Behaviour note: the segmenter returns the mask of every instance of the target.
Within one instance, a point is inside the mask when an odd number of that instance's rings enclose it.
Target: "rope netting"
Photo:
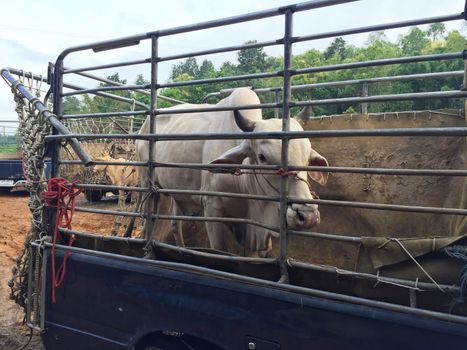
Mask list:
[[[43,241],[47,235],[43,217],[44,213],[43,208],[45,204],[41,194],[46,188],[46,178],[44,162],[44,156],[45,146],[44,137],[50,133],[50,127],[46,121],[42,113],[36,111],[32,104],[13,88],[12,89],[16,105],[15,110],[18,116],[19,124],[18,135],[21,140],[21,147],[24,177],[27,181],[26,187],[30,194],[28,206],[32,216],[31,227],[26,237],[22,250],[16,259],[12,277],[9,282],[10,292],[10,298],[22,307],[26,307],[28,276],[28,272],[31,264],[35,265],[35,271],[34,275],[38,278],[39,268],[39,261],[33,262],[30,252],[31,242],[36,241]],[[35,91],[36,98],[40,98],[40,83],[36,82],[36,88],[34,88],[32,79],[28,83],[30,92]]]

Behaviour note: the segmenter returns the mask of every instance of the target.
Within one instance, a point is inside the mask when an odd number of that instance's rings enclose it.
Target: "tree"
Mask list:
[[[461,33],[457,30],[452,30],[454,31],[449,32],[447,36],[446,37],[446,52],[452,52],[461,51],[465,50],[467,46],[467,42],[465,37],[463,37]]]
[[[404,54],[411,55],[418,55],[422,53],[422,50],[430,44],[429,40],[427,37],[427,33],[418,28],[419,27],[414,27],[410,29],[408,34],[404,36],[400,39],[400,46]]]
[[[199,73],[199,67],[196,58],[191,57],[180,63],[173,66],[172,68],[172,72],[170,78],[172,81],[176,81],[180,76],[185,74],[195,79],[198,77]]]
[[[324,54],[324,58],[327,60],[335,56],[337,56],[340,62],[346,58],[346,44],[345,40],[341,37],[337,37],[328,47],[325,51]]]
[[[211,78],[215,76],[215,70],[214,66],[212,62],[208,60],[203,60],[203,61],[200,67],[199,68],[199,78],[202,79]]]
[[[134,97],[137,101],[141,102],[149,106],[150,104],[150,97],[149,95],[137,92],[135,92]],[[135,81],[135,85],[147,85],[150,83],[147,79],[146,80],[142,74],[138,74]]]
[[[80,99],[75,96],[68,96],[64,98],[63,103],[63,114],[77,114],[82,113],[82,105]]]
[[[442,38],[446,30],[444,23],[434,23],[428,26],[427,35],[431,37],[432,41],[439,40]]]
[[[238,68],[240,72],[246,74],[251,73],[264,72],[266,68],[266,62],[267,54],[265,53],[263,48],[259,47],[260,48],[246,48],[239,51],[238,56],[238,61],[239,63]],[[244,44],[251,44],[256,43],[256,41],[249,41]]]

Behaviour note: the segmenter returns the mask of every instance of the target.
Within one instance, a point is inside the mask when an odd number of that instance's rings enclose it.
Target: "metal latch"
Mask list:
[[[246,336],[245,338],[244,345],[244,349],[249,350],[280,350],[281,348],[280,344],[277,343],[269,340],[254,337],[250,336]]]

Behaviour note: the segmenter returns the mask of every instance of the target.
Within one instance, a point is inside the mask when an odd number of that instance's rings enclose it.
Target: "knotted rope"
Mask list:
[[[53,178],[48,180],[47,185],[47,191],[42,192],[42,197],[45,201],[47,206],[56,209],[56,217],[52,243],[51,258],[52,282],[52,302],[56,303],[56,297],[55,293],[57,288],[62,284],[66,273],[66,265],[70,252],[66,250],[60,268],[56,269],[55,258],[55,250],[59,231],[59,227],[70,229],[73,215],[75,210],[75,202],[76,198],[82,191],[76,188],[77,181],[71,183],[62,178]],[[68,246],[71,247],[75,239],[75,235],[71,235],[69,239]]]

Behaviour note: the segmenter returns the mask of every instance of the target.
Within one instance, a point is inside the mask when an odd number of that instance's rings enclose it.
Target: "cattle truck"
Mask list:
[[[360,4],[342,0],[317,0],[263,11],[73,47],[63,51],[49,70],[53,112],[34,97],[9,68],[2,70],[2,75],[13,88],[19,104],[32,106],[37,112],[22,115],[51,130],[22,143],[37,150],[38,157],[24,161],[35,162],[29,174],[33,204],[33,225],[11,286],[16,301],[25,308],[27,326],[40,333],[45,349],[260,349],[462,349],[467,342],[466,275],[466,172],[465,79],[466,51],[371,59],[342,63],[332,61],[305,67],[292,60],[292,46],[317,40],[432,23],[465,20],[465,7],[453,14],[367,25],[364,10],[357,26],[326,32],[294,33],[293,19],[306,17],[309,24],[315,16],[332,16],[333,11],[344,11]],[[269,88],[256,88],[262,104],[219,107],[214,104],[177,107],[178,113],[214,113],[258,109],[282,119],[282,131],[258,134],[254,132],[160,134],[154,127],[156,118],[167,118],[171,111],[160,109],[159,92],[172,89],[212,84],[212,92],[230,87],[254,85],[260,79],[269,79]],[[138,187],[127,188],[91,183],[71,184],[59,178],[62,165],[87,166],[94,164],[82,145],[97,138],[146,140],[149,152],[147,161],[133,161],[147,179]],[[258,138],[282,140],[280,161],[276,164],[199,164],[159,163],[151,150],[160,142],[173,140],[230,139],[248,140]],[[162,83],[157,77],[162,65],[171,60],[271,46],[280,46],[283,56],[276,71]],[[293,230],[287,226],[287,208],[298,200],[287,193],[290,171],[322,171],[322,167],[287,164],[288,140],[305,137],[330,162],[328,186],[310,185],[318,195],[303,202],[320,205],[321,224],[310,230]],[[194,171],[223,172],[225,176],[240,176],[241,170],[253,177],[261,171],[275,171],[282,186],[273,195],[166,188],[147,181],[159,167],[185,167]],[[275,226],[249,218],[216,217],[156,210],[150,198],[163,201],[178,195],[227,196],[276,205],[279,225]],[[203,222],[226,222],[228,227],[257,226],[271,233],[272,251],[263,258],[245,250],[235,253],[210,249],[206,242]],[[180,40],[184,34],[191,43],[204,41],[195,35],[219,36],[218,32],[264,22],[277,37],[263,41],[213,47],[175,54],[162,51],[164,40]],[[63,219],[74,211],[145,218],[141,238],[118,237],[76,230]],[[146,107],[134,110],[128,109],[65,114],[63,108],[66,97],[92,93],[102,99],[119,99],[115,91],[150,91]],[[144,204],[134,212],[66,205],[79,189],[128,190],[143,194]],[[150,133],[110,134],[72,133],[63,125],[65,120],[117,117],[149,118]],[[151,79],[142,85],[79,85],[72,78],[100,79],[93,71],[132,66],[147,67]],[[347,105],[362,109],[341,115],[321,114],[301,121],[305,131],[290,131],[288,120],[297,108]],[[174,246],[152,233],[171,220],[183,223],[185,246]],[[413,65],[443,61],[446,71],[409,71],[404,75],[380,76],[379,67]],[[307,86],[294,85],[295,78],[346,69],[355,78],[343,81],[312,82]],[[454,101],[449,109],[434,109],[408,103],[408,110],[389,109],[396,101]],[[372,88],[376,84],[414,81],[420,90],[390,93]],[[335,91],[341,86],[355,86],[352,96],[333,94],[317,99],[320,88]],[[49,187],[44,189],[41,158],[52,157]],[[65,62],[74,55],[89,55],[87,67],[70,68]],[[118,49],[141,54],[141,47],[148,49],[143,58],[119,61]],[[60,150],[65,141],[76,154],[75,160],[66,160]],[[421,89],[429,79],[447,79],[431,90]],[[371,112],[374,104],[387,107],[381,113]],[[237,241],[241,241],[242,230],[235,231]],[[359,69],[368,69],[368,74],[358,75]],[[57,183],[65,194],[57,195]]]

